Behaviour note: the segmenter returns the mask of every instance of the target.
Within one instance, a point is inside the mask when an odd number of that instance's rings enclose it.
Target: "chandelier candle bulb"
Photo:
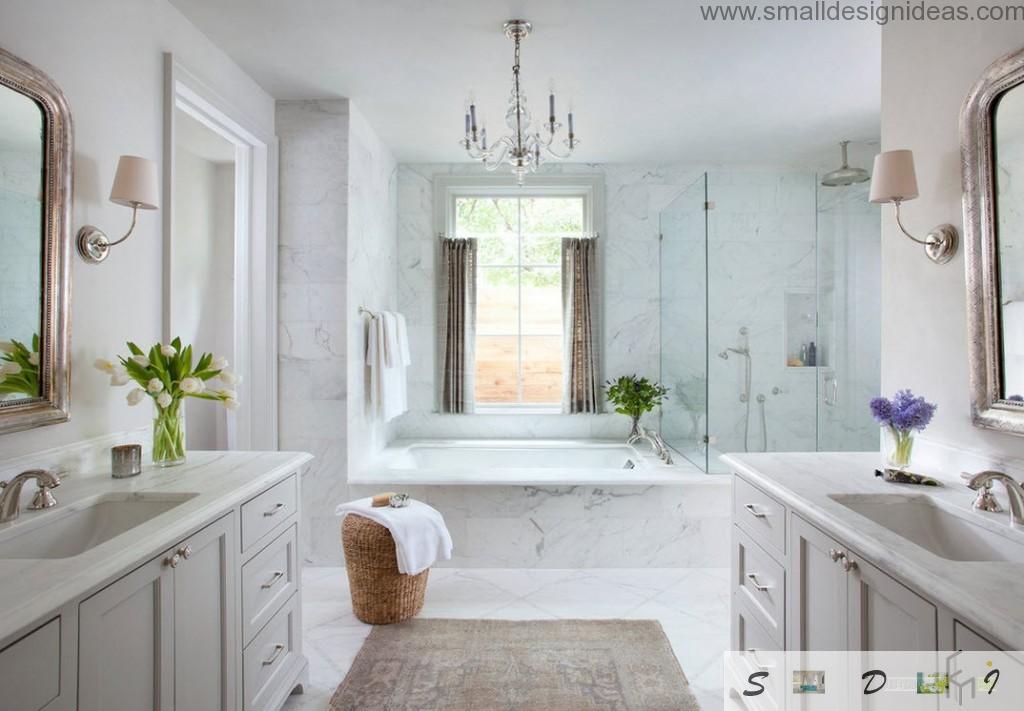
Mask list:
[[[471,124],[470,114],[467,112],[465,115],[465,128],[464,132],[467,137],[470,134]]]
[[[555,109],[555,96],[552,92],[549,96],[549,117],[552,130],[555,122],[555,118],[556,114]]]
[[[487,147],[487,132],[486,125],[484,125],[481,130],[481,149],[486,151]]]
[[[474,140],[476,139],[477,127],[476,115],[476,111],[475,104],[470,104],[470,121],[471,129],[473,136]]]

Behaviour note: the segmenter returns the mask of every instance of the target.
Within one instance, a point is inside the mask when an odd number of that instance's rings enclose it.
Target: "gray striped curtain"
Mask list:
[[[564,238],[562,242],[562,276],[564,343],[563,386],[563,412],[573,414],[597,412],[599,399],[597,339],[594,321],[596,306],[595,301],[597,288],[596,277],[597,242],[592,238]]]
[[[441,308],[443,315],[443,342],[441,411],[448,413],[472,413],[473,407],[475,356],[474,349],[476,309],[477,242],[473,239],[446,239],[441,240]]]

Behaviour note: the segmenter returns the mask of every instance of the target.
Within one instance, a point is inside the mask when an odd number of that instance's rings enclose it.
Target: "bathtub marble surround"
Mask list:
[[[432,572],[421,617],[522,620],[537,619],[653,619],[659,621],[704,711],[723,708],[723,654],[729,645],[729,570],[717,566],[697,569],[601,570],[548,570],[528,569],[495,570],[435,568]],[[303,695],[290,697],[282,711],[323,710],[338,684],[343,680],[371,627],[358,621],[352,614],[347,577],[343,568],[307,568],[303,571],[304,651],[310,663],[310,682]]]
[[[631,485],[469,486],[465,485],[401,486],[401,490],[441,511],[454,542],[453,556],[445,567],[478,568],[684,568],[720,565],[728,556],[731,505],[727,478],[702,475],[702,482],[685,485]],[[369,496],[380,491],[382,486],[350,485],[353,497]]]
[[[958,472],[939,465],[926,472],[944,483],[938,488],[885,483],[874,475],[874,469],[883,464],[882,454],[871,453],[757,453],[722,457],[728,467],[767,492],[826,533],[846,543],[864,557],[916,589],[926,592],[931,600],[954,612],[968,625],[1015,649],[1024,649],[1024,620],[1019,613],[1021,582],[1024,578],[1024,564],[1009,562],[973,562],[943,559],[829,497],[839,494],[925,495],[945,506],[959,510],[964,517],[1006,538],[1006,545],[1024,545],[1024,533],[1010,528],[1008,514],[972,511],[971,504],[976,495],[961,482]]]

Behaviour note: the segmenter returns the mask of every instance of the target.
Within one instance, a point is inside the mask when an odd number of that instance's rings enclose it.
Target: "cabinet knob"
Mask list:
[[[854,560],[845,559],[842,564],[843,570],[846,572],[856,571],[858,568],[858,564]]]
[[[179,564],[181,560],[181,557],[179,553],[174,554],[165,558],[163,562],[165,566],[176,568]]]
[[[184,559],[189,559],[192,555],[193,551],[190,545],[186,545],[178,549],[177,553]]]
[[[834,548],[829,548],[829,556],[833,562],[837,562],[840,560],[845,559],[846,556],[844,552],[841,551]]]

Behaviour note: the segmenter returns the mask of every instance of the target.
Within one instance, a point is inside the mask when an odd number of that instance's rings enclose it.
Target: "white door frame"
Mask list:
[[[173,201],[176,111],[181,110],[235,145],[234,274],[234,369],[244,377],[237,387],[242,407],[228,415],[227,449],[277,450],[277,229],[278,143],[272,128],[260,126],[226,102],[169,53],[165,53],[163,216],[163,336],[165,343],[171,339],[175,313],[172,290],[173,259],[175,247],[173,239]]]

